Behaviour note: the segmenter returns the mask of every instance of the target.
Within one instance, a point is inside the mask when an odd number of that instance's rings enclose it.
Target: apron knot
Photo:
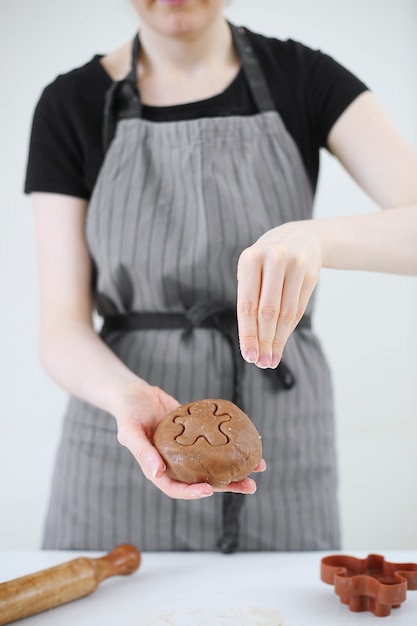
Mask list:
[[[191,328],[206,327],[210,321],[209,326],[217,325],[222,323],[221,320],[226,321],[237,323],[236,310],[233,305],[226,305],[222,303],[210,302],[204,302],[193,306],[184,313]]]

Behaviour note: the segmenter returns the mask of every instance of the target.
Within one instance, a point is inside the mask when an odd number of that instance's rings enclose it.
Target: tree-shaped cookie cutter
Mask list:
[[[334,585],[336,594],[340,596],[341,602],[348,605],[352,612],[369,611],[379,617],[389,616],[392,608],[399,608],[401,603],[405,601],[407,590],[417,590],[417,564],[409,563],[391,563],[385,560],[383,556],[375,554],[369,554],[367,558],[361,559],[345,555],[335,555],[324,557],[321,561],[321,579],[326,583]]]

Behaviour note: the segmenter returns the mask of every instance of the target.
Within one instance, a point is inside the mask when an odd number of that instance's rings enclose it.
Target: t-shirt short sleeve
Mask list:
[[[78,69],[58,77],[45,88],[35,108],[32,125],[24,189],[26,193],[37,192],[46,192],[64,194],[86,199],[90,198],[103,157],[103,152],[101,140],[104,99],[106,91],[111,82],[96,60]]]
[[[342,65],[331,57],[319,51],[308,50],[306,54],[309,60],[308,64],[309,68],[306,86],[309,111],[319,139],[319,145],[325,148],[330,130],[341,115],[357,97],[368,89],[364,82]]]
[[[56,78],[43,92],[34,112],[24,192],[52,192],[90,199],[104,158],[102,142],[104,101],[111,81],[96,55],[90,62]],[[329,56],[291,39],[284,41],[263,36],[247,30],[248,37],[263,72],[277,110],[299,150],[313,189],[316,185],[319,167],[319,150],[327,145],[328,134],[335,122],[357,96],[367,89],[366,85],[346,68]],[[237,79],[224,93],[204,101],[169,107],[143,107],[143,117],[152,121],[173,121],[220,115],[252,115],[258,112],[244,79]]]
[[[289,39],[285,41],[267,37],[248,31],[248,35],[259,60],[278,111],[289,133],[297,145],[313,187],[315,190],[319,168],[319,150],[327,147],[328,134],[339,117],[358,96],[368,89],[364,82],[336,60],[319,50],[311,48],[302,43]]]
[[[89,194],[84,183],[82,170],[83,156],[82,146],[73,126],[69,112],[65,106],[61,106],[60,99],[55,97],[53,86],[49,86],[44,91],[35,109],[30,142],[28,164],[25,185],[25,192],[42,191],[72,195],[83,198],[88,198]]]

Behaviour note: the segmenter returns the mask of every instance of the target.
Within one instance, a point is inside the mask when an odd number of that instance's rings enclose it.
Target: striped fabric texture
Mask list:
[[[199,302],[236,302],[236,271],[239,254],[264,232],[284,222],[312,217],[312,192],[298,151],[277,112],[267,111],[251,117],[212,118],[155,124],[141,119],[121,120],[108,152],[89,207],[87,222],[88,243],[97,269],[97,307],[102,316],[137,311],[185,311]],[[244,408],[261,434],[267,471],[256,476],[258,492],[245,498],[241,516],[241,550],[292,550],[337,549],[339,542],[336,469],[331,379],[319,342],[310,328],[295,330],[285,350],[285,361],[297,378],[292,390],[277,390],[273,370],[261,370],[245,363],[243,387]],[[121,542],[132,542],[143,550],[215,550],[221,528],[221,498],[218,494],[199,501],[173,501],[146,480],[130,452],[117,443],[114,417],[76,398],[71,398],[63,426],[43,544],[43,548],[106,550]],[[151,330],[112,334],[106,339],[112,349],[136,374],[172,394],[181,403],[208,397],[232,398],[232,358],[229,345],[216,329],[201,329],[192,332]]]

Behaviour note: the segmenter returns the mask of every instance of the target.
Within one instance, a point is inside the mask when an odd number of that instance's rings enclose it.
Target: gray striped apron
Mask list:
[[[256,476],[258,491],[252,496],[215,495],[196,501],[171,500],[146,480],[131,453],[116,442],[116,422],[111,415],[77,398],[70,398],[58,451],[43,542],[43,548],[106,550],[121,542],[132,542],[143,550],[292,550],[337,549],[339,541],[332,391],[329,371],[318,341],[309,324],[313,306],[311,299],[304,320],[289,339],[284,353],[285,363],[276,370],[262,370],[244,362],[238,353],[235,315],[237,263],[240,253],[266,231],[288,221],[311,218],[313,194],[298,149],[274,107],[267,84],[243,30],[231,26],[235,45],[258,111],[252,116],[230,116],[155,123],[142,119],[140,97],[136,87],[137,37],[132,50],[132,69],[124,81],[113,84],[106,103],[105,139],[108,149],[88,208],[86,234],[95,269],[95,299],[98,313],[105,318],[102,338],[131,370],[151,384],[159,386],[182,403],[212,396],[237,401],[253,420],[262,438],[267,471]]]

